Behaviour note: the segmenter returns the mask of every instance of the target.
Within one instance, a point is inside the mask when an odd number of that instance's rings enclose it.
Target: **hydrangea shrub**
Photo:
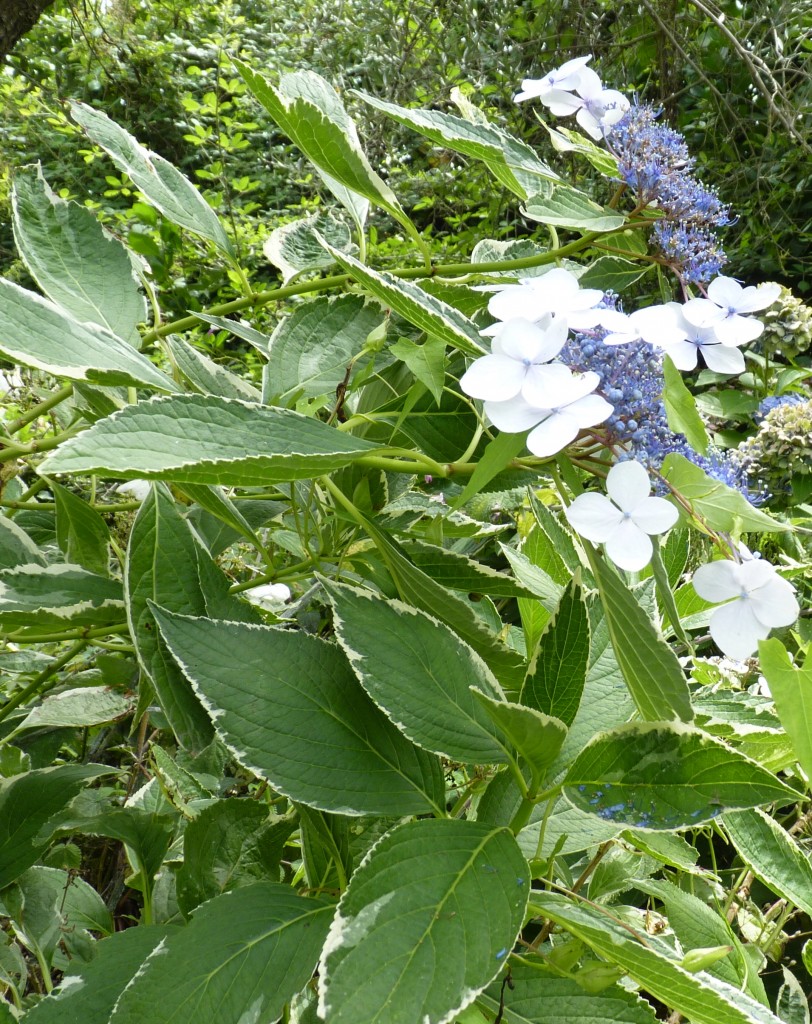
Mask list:
[[[775,514],[748,477],[780,422],[809,412],[793,398],[766,413],[744,457],[713,441],[694,397],[696,371],[710,376],[715,398],[747,371],[781,288],[727,277],[719,233],[734,215],[697,176],[683,140],[648,106],[605,86],[585,55],[523,85],[517,99],[546,107],[553,147],[592,164],[602,181],[593,198],[460,96],[460,115],[360,98],[464,160],[481,162],[527,215],[527,240],[484,240],[454,263],[440,263],[387,182],[371,165],[340,95],[312,71],[270,79],[235,58],[235,67],[273,123],[302,151],[324,183],[326,214],[269,231],[263,252],[284,283],[260,289],[267,268],[238,258],[228,227],[184,176],[97,110],[76,104],[72,117],[157,213],[193,236],[238,292],[232,301],[167,321],[147,265],[78,205],[60,200],[41,174],[21,169],[14,186],[14,235],[36,289],[0,282],[0,350],[20,369],[4,373],[0,603],[6,701],[0,708],[0,892],[8,940],[0,1015],[39,1024],[73,1019],[102,1024],[295,1022],[431,1024],[521,1021],[689,1019],[700,1023],[794,1021],[801,983],[786,967],[780,992],[767,994],[761,975],[792,912],[812,914],[812,868],[790,811],[803,803],[811,770],[808,635],[802,601],[804,519]],[[414,242],[409,266],[380,265],[375,243],[388,228]],[[90,870],[96,843],[119,857],[109,891]],[[199,341],[210,330],[231,344],[228,364],[211,358]],[[765,916],[748,894],[755,878],[774,899]]]

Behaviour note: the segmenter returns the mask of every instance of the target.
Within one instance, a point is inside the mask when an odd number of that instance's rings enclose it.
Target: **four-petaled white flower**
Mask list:
[[[770,283],[744,288],[732,278],[718,276],[708,285],[707,298],[691,299],[683,305],[683,314],[687,321],[699,327],[713,327],[717,338],[723,345],[738,346],[754,340],[760,336],[764,329],[763,323],[749,314],[770,307],[780,294],[780,284]]]
[[[705,363],[710,370],[725,374],[739,374],[745,369],[744,357],[739,348],[722,344],[718,337],[714,326],[701,327],[693,324],[684,316],[682,304],[673,302],[666,304],[674,310],[679,337],[667,339],[661,346],[680,370],[689,371],[696,368],[698,361],[698,353],[702,353]]]
[[[582,289],[575,275],[564,268],[556,268],[539,277],[523,279],[519,284],[498,286],[488,305],[489,312],[499,321],[505,322],[517,318],[537,322],[549,315],[565,319],[569,327],[578,330],[592,328],[598,324],[604,311],[594,308],[603,300],[604,294],[601,289]],[[482,335],[497,335],[502,329],[501,324],[495,324],[482,331]]]
[[[578,496],[565,511],[568,521],[580,535],[594,542],[604,544],[607,556],[621,568],[630,571],[638,571],[647,565],[652,556],[653,548],[650,536],[665,532],[675,524],[678,518],[677,509],[665,499],[651,496],[651,481],[645,468],[638,462],[628,461],[614,465],[607,476],[606,487],[609,497],[591,491]]]
[[[765,560],[748,557],[747,551],[741,563],[723,559],[701,566],[694,573],[693,586],[699,596],[710,603],[726,602],[714,611],[710,619],[710,634],[722,653],[738,661],[743,661],[756,652],[759,640],[766,639],[771,629],[791,625],[799,615],[800,609],[793,586],[779,575],[774,566]]]
[[[603,139],[617,122],[621,120],[630,107],[628,99],[616,90],[604,89],[599,76],[590,68],[583,66],[564,79],[568,83],[566,87],[560,82],[552,88],[543,90],[538,97],[541,103],[549,109],[554,116],[567,116],[574,113],[580,126],[595,141]]]
[[[580,430],[602,422],[613,413],[613,406],[599,395],[593,394],[600,381],[597,373],[574,374],[564,367],[569,376],[560,375],[554,407],[538,408],[518,397],[510,401],[485,402],[484,411],[495,427],[509,433],[519,433],[530,430],[526,443],[530,452],[539,457],[546,458],[562,450],[576,438]]]
[[[527,79],[522,81],[522,91],[516,94],[514,101],[519,102],[529,99],[539,98],[554,90],[560,90],[569,91],[576,88],[580,80],[580,73],[588,62],[592,59],[592,54],[575,58],[566,62],[558,68],[547,74],[544,78],[535,80]]]
[[[519,317],[506,323],[492,344],[492,353],[475,360],[460,380],[461,389],[471,397],[497,402],[504,402],[519,396],[531,405],[546,407],[554,401],[563,378],[569,379],[572,375],[570,369],[560,364],[550,364],[566,342],[568,330],[566,322],[547,317],[547,323],[539,326]]]
[[[269,583],[259,585],[244,592],[243,596],[251,603],[265,610],[278,613],[286,602],[291,599],[291,590],[287,585],[280,583]]]

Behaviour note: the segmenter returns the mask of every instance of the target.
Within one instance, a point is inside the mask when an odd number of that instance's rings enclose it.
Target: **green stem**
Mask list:
[[[591,246],[596,239],[606,239],[633,225],[627,224],[616,232],[590,232],[560,248],[520,259],[475,263],[465,262],[406,268],[398,268],[388,272],[393,276],[403,279],[418,279],[430,277],[466,276],[474,274],[519,271],[558,262],[562,258],[571,255]],[[339,274],[313,281],[268,290],[212,307],[204,311],[206,315],[223,316],[252,307],[258,307],[300,295],[342,287],[352,280],[351,275]],[[205,321],[195,313],[155,328],[142,337],[141,348],[167,335],[186,331]]]
[[[20,500],[13,501],[9,500],[7,501],[0,501],[0,508],[8,508],[16,510],[30,509],[43,510],[55,509],[56,505],[55,502],[28,502]],[[109,504],[89,504],[89,507],[103,514],[115,512],[131,511],[140,508],[141,503],[137,501],[127,502]]]
[[[546,834],[547,823],[558,797],[557,790],[549,799],[540,823],[539,834],[536,851],[535,859],[540,860],[542,856],[544,839]]]
[[[73,392],[73,385],[69,384],[61,388],[52,395],[27,411],[8,425],[8,431],[12,434],[17,432],[30,423],[46,413],[59,404],[72,396]]]
[[[20,497],[19,501],[27,501],[36,495],[36,494],[50,486],[50,481],[44,476],[39,476],[31,485]]]
[[[64,441],[76,435],[76,429],[70,429],[54,436],[37,440],[23,446],[8,447],[0,452],[0,463],[6,462],[43,451],[51,450],[57,447]]]
[[[430,464],[425,461],[411,461],[404,459],[390,458],[383,456],[374,456],[370,455],[359,458],[356,463],[369,468],[378,469],[390,472],[406,473],[412,475],[429,473],[436,476],[445,477],[451,475],[449,471],[450,467],[441,465],[437,463]]]
[[[11,712],[37,694],[43,689],[47,689],[55,685],[59,680],[53,680],[48,686],[50,678],[71,661],[88,645],[88,641],[84,639],[77,642],[62,655],[44,669],[23,689],[14,694],[0,709],[0,722],[8,717]],[[7,741],[11,736],[5,738],[0,743]]]
[[[529,821],[536,804],[529,796],[523,796],[520,804],[509,825],[511,832],[516,836],[527,825]]]
[[[466,450],[460,458],[456,461],[455,466],[458,471],[461,467],[466,466],[476,449],[484,430],[484,426],[481,420],[477,424],[476,429]]]
[[[26,644],[56,643],[73,640],[90,640],[99,637],[129,633],[129,625],[125,623],[91,628],[79,628],[58,633],[48,633],[35,635],[8,633],[4,635],[4,639],[15,643]]]

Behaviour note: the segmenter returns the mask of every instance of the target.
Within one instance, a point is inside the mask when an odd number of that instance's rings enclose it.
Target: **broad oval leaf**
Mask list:
[[[643,829],[672,830],[714,819],[729,809],[748,808],[773,801],[797,801],[799,794],[752,760],[728,747],[710,735],[681,723],[633,723],[598,735],[583,749],[568,770],[564,782],[564,793],[573,805],[604,820]]]
[[[279,876],[279,865],[286,842],[297,826],[296,818],[288,817],[270,823],[267,805],[250,798],[229,798],[208,803],[185,828],[183,838],[183,863],[176,871],[178,901],[182,911],[187,915],[206,900],[238,887]],[[153,751],[163,749],[153,746]]]
[[[280,396],[280,405],[294,394],[309,398],[327,393],[334,394],[337,386],[345,378],[354,358],[358,356],[369,334],[382,322],[382,312],[375,303],[367,303],[357,294],[334,298],[317,298],[298,307],[276,327],[270,340],[270,352],[267,375],[274,396]]]
[[[618,256],[602,256],[589,265],[579,277],[579,283],[582,288],[598,288],[604,291],[610,291],[621,293],[650,271],[651,264],[638,264]]]
[[[540,195],[531,197],[522,212],[531,220],[550,225],[572,228],[595,232],[615,231],[621,228],[626,221],[625,215],[605,210],[582,193],[567,186],[558,186],[551,196]]]
[[[14,777],[0,780],[0,889],[11,883],[37,860],[48,846],[59,823],[54,818],[91,779],[113,772],[108,766],[68,764],[42,769],[35,769]]]
[[[171,926],[141,926],[128,928],[94,944],[94,958],[86,963],[77,958],[73,960],[59,987],[25,1013],[26,1024],[107,1024],[114,1006],[122,992],[147,957],[171,930]]]
[[[529,868],[509,831],[474,822],[446,819],[409,822],[387,833],[358,868],[340,902],[326,942],[319,977],[319,1014],[332,1024],[374,1024],[385,1021],[401,1024],[441,1024],[452,1021],[500,971],[521,927],[529,892]]]
[[[286,1003],[310,978],[332,916],[332,905],[322,900],[297,896],[289,887],[264,881],[220,895],[197,909],[187,927],[171,932],[152,952],[117,1001],[109,1024],[200,1024],[207,1021],[228,1024],[277,1020]]]
[[[92,141],[105,150],[117,166],[129,176],[147,200],[171,221],[211,241],[226,254],[233,255],[234,250],[216,214],[193,184],[167,160],[144,147],[123,128],[101,111],[77,101],[71,105],[71,115]]]
[[[131,345],[102,325],[77,322],[59,306],[35,293],[6,280],[0,280],[0,350],[16,362],[71,380],[113,385],[146,385],[163,392],[178,392],[178,386]]]
[[[334,608],[334,624],[338,638],[362,686],[405,735],[425,749],[468,763],[505,762],[508,756],[504,736],[470,690],[473,685],[497,701],[504,698],[500,687],[481,658],[442,622],[402,602],[386,600],[366,591],[335,583],[323,583]]]
[[[375,451],[378,446],[295,412],[204,395],[186,395],[162,399],[153,399],[124,409],[99,422],[74,439],[69,439],[39,467],[47,474],[99,472],[126,479],[143,478],[192,483],[237,486],[259,486],[315,476],[332,471]]]
[[[64,201],[53,193],[39,166],[15,174],[12,196],[13,227],[16,245],[26,265],[42,291],[53,301],[64,308],[78,322],[89,321],[106,326],[112,333],[135,345],[138,340],[137,325],[146,319],[146,303],[135,278],[131,256],[121,242],[105,231],[91,211],[77,203]]]
[[[441,813],[445,797],[439,761],[410,744],[374,705],[358,685],[340,648],[307,635],[261,626],[173,615],[155,608],[155,615],[168,647],[211,712],[217,730],[239,761],[293,800],[324,810],[349,815]]]
[[[45,566],[30,564],[0,572],[0,624],[5,629],[32,627],[51,628],[64,628],[71,625],[100,626],[121,623],[124,618],[124,597],[121,582],[89,572],[79,566],[63,564]]]

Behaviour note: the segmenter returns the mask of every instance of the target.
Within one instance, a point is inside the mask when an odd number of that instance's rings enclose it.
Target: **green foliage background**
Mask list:
[[[450,109],[450,90],[459,86],[544,153],[550,142],[511,100],[520,80],[576,54],[593,52],[606,80],[659,102],[670,122],[686,134],[690,150],[739,219],[725,235],[733,272],[754,281],[776,278],[802,296],[812,288],[809,247],[812,230],[812,130],[803,113],[812,103],[811,49],[812,11],[807,4],[760,1],[707,6],[699,0],[648,0],[617,3],[521,0],[384,0],[280,0],[276,2],[115,0],[104,7],[56,5],[18,46],[0,83],[0,202],[7,204],[9,167],[40,160],[48,180],[66,196],[98,196],[102,216],[149,260],[158,281],[169,280],[186,307],[196,308],[218,288],[175,230],[134,199],[126,183],[109,171],[66,117],[66,102],[77,99],[101,107],[146,144],[195,179],[235,228],[240,249],[255,254],[270,229],[319,205],[319,183],[296,149],[275,130],[252,119],[247,104],[237,102],[247,91],[226,56],[235,52],[265,71],[315,70],[343,90],[359,89],[400,104]],[[394,126],[350,99],[372,164],[382,166],[420,228],[430,228],[450,249],[472,248],[478,237],[512,237],[521,223],[507,197],[489,182],[490,202],[483,206],[484,172],[475,164],[459,175],[460,159]],[[15,260],[8,216],[0,216],[0,267],[7,271]]]
[[[467,357],[480,355],[487,297],[473,286],[573,258],[591,262],[582,280],[634,302],[674,287],[644,251],[650,220],[626,215],[620,191],[587,160],[553,151],[547,129],[511,100],[521,80],[580,53],[594,52],[605,83],[658,100],[739,220],[724,236],[733,274],[809,290],[810,127],[798,117],[810,99],[810,12],[804,5],[619,2],[353,0],[113,3],[52,9],[11,55],[0,83],[3,212],[13,210],[0,218],[0,349],[23,367],[6,389],[0,432],[0,671],[0,1020],[82,1024],[452,1022],[456,1024],[691,1021],[707,1024],[810,1024],[812,864],[809,853],[812,685],[808,402],[754,419],[765,396],[803,396],[810,374],[809,311],[786,294],[739,379],[665,373],[670,428],[732,448],[749,434],[756,465],[771,468],[776,493],[762,510],[678,454],[664,460],[662,475],[683,517],[644,572],[629,578],[568,529],[564,508],[619,455],[603,437],[582,436],[554,462],[521,454],[524,436],[494,432],[458,384]],[[732,537],[746,537],[792,581],[805,610],[744,665],[706,655],[710,610],[686,578]],[[349,203],[379,203],[354,241],[302,235],[322,260],[285,281],[262,251],[273,230],[333,204],[318,172],[334,182],[349,167]],[[473,99],[467,149],[450,130],[438,144],[385,115],[385,103],[451,113]],[[289,603],[257,603],[257,583],[290,586]],[[105,114],[184,173],[146,155]],[[512,177],[517,150],[536,195]],[[359,125],[357,148],[331,82]],[[549,169],[562,172],[545,218]],[[312,91],[285,123],[303,80]],[[285,84],[280,71],[322,73]]]

